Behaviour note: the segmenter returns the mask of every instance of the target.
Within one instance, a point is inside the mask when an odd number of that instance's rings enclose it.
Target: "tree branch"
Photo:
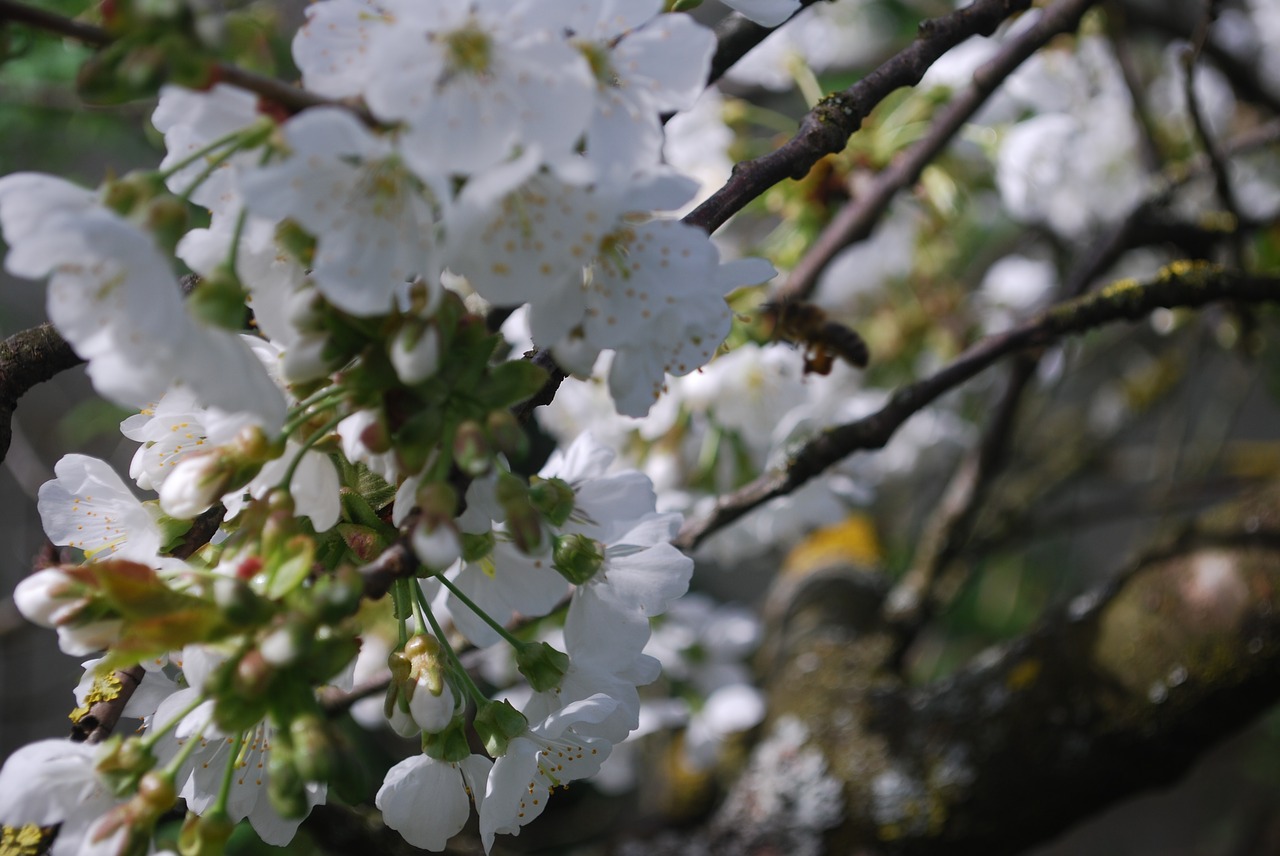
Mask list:
[[[1208,265],[1183,262],[1167,266],[1152,282],[1121,281],[1097,292],[1057,305],[1019,327],[979,340],[941,370],[922,380],[898,388],[880,410],[858,420],[828,429],[802,446],[784,467],[770,471],[733,493],[721,498],[709,514],[686,521],[674,544],[688,552],[712,534],[767,501],[791,492],[856,450],[881,448],[907,419],[944,394],[1009,354],[1046,345],[1063,336],[1079,333],[1121,320],[1136,320],[1156,308],[1197,307],[1221,300],[1264,302],[1280,300],[1280,275],[1252,275]]]
[[[973,74],[973,83],[938,115],[926,134],[898,156],[829,223],[793,270],[779,292],[780,299],[805,299],[814,289],[820,274],[841,250],[868,237],[898,191],[915,183],[924,169],[948,144],[964,125],[1011,74],[1027,59],[1055,36],[1076,29],[1083,13],[1098,0],[1060,0],[1045,11],[1033,26],[1014,37],[991,59]]]
[[[1274,490],[1205,517],[1204,530],[1147,556],[1109,585],[1082,594],[1049,616],[1040,628],[999,650],[986,653],[955,675],[923,689],[910,688],[883,665],[892,630],[879,619],[883,589],[851,569],[830,569],[787,584],[791,607],[772,631],[780,650],[769,689],[771,723],[791,716],[801,721],[843,792],[845,813],[824,852],[839,853],[1000,856],[1019,852],[1119,798],[1177,777],[1207,748],[1280,700],[1280,496]],[[736,844],[735,853],[770,853],[753,818],[721,815],[712,825],[712,853]]]
[[[772,28],[755,23],[739,13],[732,13],[721,20],[715,29],[717,47],[712,59],[707,81],[708,85],[717,81],[736,63],[773,32],[790,22],[806,8],[814,4],[818,0],[801,0],[801,8],[784,23]]]
[[[377,120],[363,107],[322,97],[280,80],[245,70],[229,63],[217,62],[212,65],[213,80],[209,83],[224,82],[254,93],[283,107],[293,114],[311,107],[333,106],[350,111],[369,126],[378,126]],[[22,24],[77,40],[92,47],[103,48],[115,40],[105,29],[11,0],[0,0],[0,23],[11,22]]]
[[[978,0],[970,5],[944,17],[922,21],[919,27],[919,36],[913,43],[844,91],[826,97],[805,116],[796,135],[776,150],[759,158],[736,164],[729,182],[683,219],[712,233],[731,216],[769,188],[787,178],[800,179],[822,156],[841,151],[863,120],[888,94],[901,87],[916,85],[929,68],[943,53],[973,35],[989,35],[1008,17],[1029,7],[1031,0]]]
[[[14,334],[0,343],[0,463],[5,459],[12,437],[11,422],[18,399],[38,384],[48,380],[65,370],[84,362],[48,322],[36,327]]]

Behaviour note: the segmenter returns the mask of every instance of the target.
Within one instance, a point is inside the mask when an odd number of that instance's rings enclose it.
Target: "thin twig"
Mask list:
[[[825,155],[841,151],[866,116],[889,94],[898,88],[917,84],[929,67],[945,52],[973,35],[989,35],[1007,18],[1029,7],[1031,0],[978,0],[970,5],[944,17],[922,21],[916,40],[849,88],[825,98],[804,117],[796,134],[775,151],[755,159],[738,163],[724,186],[683,219],[711,233],[763,192],[787,178],[800,179]]]
[[[790,493],[855,451],[882,447],[908,418],[1000,359],[1015,352],[1044,346],[1066,335],[1084,332],[1120,320],[1137,320],[1156,308],[1197,307],[1221,300],[1264,302],[1280,300],[1280,275],[1248,274],[1211,265],[1184,263],[1168,266],[1149,283],[1123,282],[1051,308],[1025,324],[980,340],[932,376],[898,388],[880,410],[852,422],[830,428],[801,447],[784,466],[770,471],[736,491],[719,499],[710,513],[687,521],[673,544],[690,551],[711,535],[768,501]]]
[[[1092,247],[1082,256],[1083,260],[1069,272],[1063,283],[1062,294],[1067,297],[1076,297],[1086,292],[1095,280],[1114,264],[1127,250],[1139,245],[1167,240],[1186,246],[1188,234],[1152,234],[1154,212],[1168,204],[1177,189],[1205,173],[1209,166],[1207,158],[1202,158],[1188,166],[1184,165],[1176,172],[1168,170],[1153,192],[1138,203],[1119,224],[1103,233]],[[1272,120],[1232,139],[1223,149],[1226,155],[1233,156],[1280,143],[1280,120]],[[1183,229],[1205,229],[1201,226],[1183,225]],[[1166,228],[1173,224],[1165,224],[1160,228]]]
[[[717,41],[717,47],[711,63],[707,84],[715,83],[737,62],[773,32],[790,22],[806,8],[818,0],[801,0],[801,8],[784,23],[772,28],[758,24],[735,12],[722,19],[715,29]]]
[[[1182,65],[1184,72],[1184,90],[1188,113],[1194,131],[1208,160],[1220,201],[1236,226],[1232,234],[1233,264],[1243,267],[1244,257],[1243,239],[1238,226],[1242,221],[1241,211],[1236,194],[1233,188],[1224,156],[1210,133],[1195,86],[1195,70],[1209,36],[1210,28],[1215,16],[1215,0],[1205,0],[1205,12],[1194,33],[1190,48],[1182,55]]]
[[[217,62],[212,64],[212,83],[220,81],[254,93],[283,107],[293,114],[312,107],[333,106],[350,111],[368,125],[375,126],[380,123],[364,107],[325,98],[275,78],[255,73],[229,63]],[[15,22],[74,39],[92,47],[102,48],[114,42],[114,37],[102,28],[11,0],[0,0],[0,22]]]
[[[981,441],[961,463],[945,490],[920,539],[911,567],[891,591],[885,602],[885,617],[888,622],[906,630],[901,636],[903,651],[916,630],[930,620],[933,610],[932,594],[938,579],[965,546],[992,482],[1007,460],[1012,432],[1023,395],[1036,372],[1039,360],[1026,355],[1014,361],[1007,386]]]
[[[1044,12],[1034,25],[1011,39],[997,54],[974,73],[972,84],[937,116],[927,134],[902,153],[848,204],[826,227],[793,270],[779,292],[781,298],[804,299],[811,294],[821,273],[841,250],[868,237],[896,194],[903,188],[915,183],[924,169],[945,147],[1004,81],[1027,59],[1055,36],[1075,29],[1084,13],[1097,0],[1061,0]]]

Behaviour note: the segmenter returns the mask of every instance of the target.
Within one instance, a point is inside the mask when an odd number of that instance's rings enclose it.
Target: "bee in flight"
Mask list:
[[[837,356],[856,368],[864,368],[870,359],[866,343],[858,333],[844,325],[829,319],[825,311],[813,304],[801,301],[785,299],[781,301],[763,303],[760,308],[761,317],[770,325],[774,338],[805,346],[804,373],[829,374]]]

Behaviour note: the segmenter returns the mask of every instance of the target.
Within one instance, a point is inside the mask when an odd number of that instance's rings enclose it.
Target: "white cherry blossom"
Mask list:
[[[482,755],[472,755],[460,762],[445,762],[423,755],[415,755],[400,762],[389,770],[375,798],[375,804],[382,812],[385,823],[400,833],[410,844],[435,852],[444,850],[449,839],[461,831],[469,818],[473,799],[479,809],[483,804],[492,761]]]

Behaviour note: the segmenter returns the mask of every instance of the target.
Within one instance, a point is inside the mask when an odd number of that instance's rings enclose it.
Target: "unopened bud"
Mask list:
[[[454,436],[453,448],[454,460],[459,468],[469,476],[477,477],[489,472],[492,466],[492,450],[484,430],[479,423],[468,420],[459,425]]]
[[[496,448],[504,454],[513,459],[521,459],[527,454],[529,446],[528,438],[515,416],[507,410],[495,410],[490,413],[486,420],[486,428]]]
[[[276,227],[276,241],[304,267],[311,267],[314,260],[316,245],[316,239],[295,222],[291,220],[285,220]]]
[[[545,518],[552,527],[562,527],[573,512],[576,502],[576,495],[572,487],[563,480],[556,478],[545,479],[535,478],[529,489],[530,502]]]
[[[426,573],[431,574],[447,569],[461,557],[461,544],[456,530],[451,522],[441,522],[433,527],[424,519],[412,531],[410,540],[415,554],[421,562]]]
[[[305,816],[309,808],[306,792],[306,781],[300,773],[294,761],[294,751],[285,751],[285,747],[278,741],[269,754],[268,771],[268,794],[272,807],[284,818],[299,818]]]
[[[338,762],[335,744],[327,726],[319,717],[313,714],[296,718],[290,725],[290,734],[294,749],[294,761],[300,775],[307,781],[327,782],[335,771]]]
[[[440,362],[439,333],[434,325],[407,322],[397,333],[390,345],[389,357],[399,379],[407,385],[414,385],[429,378],[436,373]]]
[[[581,585],[591,579],[598,573],[604,562],[604,545],[584,535],[578,534],[559,535],[554,539],[553,554],[553,565],[558,572],[574,585]]]
[[[226,844],[236,826],[224,811],[211,810],[202,817],[191,812],[187,815],[178,837],[178,852],[183,856],[222,856],[226,849]]]
[[[187,305],[191,311],[208,324],[236,331],[244,328],[247,318],[246,300],[248,295],[236,273],[227,264],[217,266],[211,274],[201,279],[188,298]]]
[[[187,203],[170,194],[166,193],[149,201],[144,210],[144,226],[155,238],[158,244],[171,253],[188,230],[190,213]],[[242,321],[245,314],[243,302],[240,308]]]
[[[233,685],[236,692],[243,697],[254,698],[263,698],[275,675],[275,668],[259,650],[250,650],[237,661],[233,679]]]

